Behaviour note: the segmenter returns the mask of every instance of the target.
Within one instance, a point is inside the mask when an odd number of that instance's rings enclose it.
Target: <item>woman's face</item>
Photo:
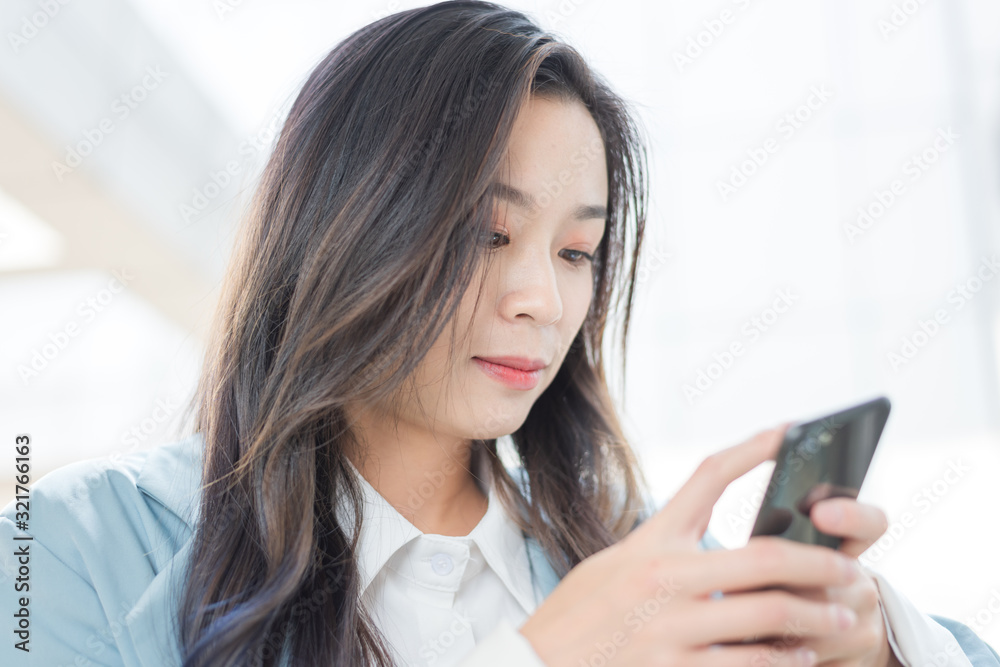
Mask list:
[[[456,316],[455,353],[448,353],[453,329],[447,325],[412,377],[417,395],[403,399],[403,419],[447,438],[488,439],[512,433],[523,423],[533,403],[552,381],[583,322],[593,296],[594,268],[586,255],[594,256],[605,230],[608,183],[603,143],[597,126],[583,104],[534,97],[520,110],[508,148],[509,166],[496,187],[494,233],[484,241],[481,253],[492,256],[464,294]],[[545,366],[530,376],[479,362],[477,358],[512,357],[540,360]],[[480,286],[483,292],[476,314],[472,313]],[[497,370],[512,380],[498,379]]]

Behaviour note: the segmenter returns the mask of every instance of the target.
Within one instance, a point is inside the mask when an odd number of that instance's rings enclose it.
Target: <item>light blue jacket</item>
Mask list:
[[[72,463],[47,474],[31,486],[27,531],[18,529],[15,500],[0,511],[0,615],[4,620],[0,661],[1,666],[76,667],[94,666],[165,667],[181,664],[169,592],[179,590],[199,503],[202,437],[197,434],[154,449]],[[975,667],[1000,667],[996,653],[964,624],[934,616],[953,634]],[[560,581],[534,537],[525,539],[534,583],[542,598]],[[27,609],[28,653],[14,648],[22,639],[13,634]],[[704,549],[722,547],[707,532],[699,545]]]

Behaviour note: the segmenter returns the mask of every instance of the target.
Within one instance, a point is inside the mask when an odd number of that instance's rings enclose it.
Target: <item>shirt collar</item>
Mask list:
[[[477,544],[488,565],[529,615],[537,604],[533,589],[532,571],[527,552],[530,542],[520,528],[506,512],[495,493],[490,461],[481,449],[473,452],[472,466],[481,489],[488,490],[488,510],[481,521],[468,536]],[[147,457],[135,483],[142,492],[158,501],[184,521],[189,531],[194,531],[196,518],[200,509],[201,471],[204,442],[202,433],[198,432],[169,444],[154,448],[143,453]],[[377,492],[348,460],[349,468],[359,482],[364,498],[364,516],[357,558],[362,594],[393,554],[421,533]],[[338,520],[350,539],[353,534],[353,514],[349,503],[342,497],[336,508]],[[507,469],[515,476],[524,469]]]
[[[488,508],[483,518],[468,536],[479,548],[488,566],[494,571],[505,587],[529,615],[536,605],[531,576],[531,571],[523,532],[505,510],[495,492],[491,469],[487,456],[477,451],[473,456],[473,467],[482,487],[488,489]],[[364,592],[393,555],[406,544],[423,533],[386,501],[349,461],[345,459],[363,491],[363,522],[356,556],[360,578],[360,595]],[[336,508],[339,522],[350,539],[353,535],[353,514],[346,498],[342,497]]]

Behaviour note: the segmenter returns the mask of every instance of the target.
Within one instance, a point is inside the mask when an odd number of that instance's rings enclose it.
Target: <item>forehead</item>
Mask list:
[[[607,200],[608,184],[604,145],[598,126],[582,102],[531,97],[522,107],[517,116],[506,152],[507,162],[500,179],[531,195],[544,204],[548,200],[572,200],[576,203],[585,198],[588,203],[602,204]]]

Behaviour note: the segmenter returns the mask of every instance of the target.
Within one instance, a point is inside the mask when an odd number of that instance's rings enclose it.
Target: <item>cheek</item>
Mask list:
[[[588,314],[593,299],[592,280],[588,271],[585,278],[566,281],[566,285],[561,290],[563,305],[563,317],[559,327],[562,346],[561,358],[565,358],[566,354],[580,330]]]
[[[564,306],[564,319],[570,321],[577,328],[584,320],[590,307],[593,297],[593,279],[591,271],[581,270],[579,275],[575,275],[564,281],[560,289]]]

